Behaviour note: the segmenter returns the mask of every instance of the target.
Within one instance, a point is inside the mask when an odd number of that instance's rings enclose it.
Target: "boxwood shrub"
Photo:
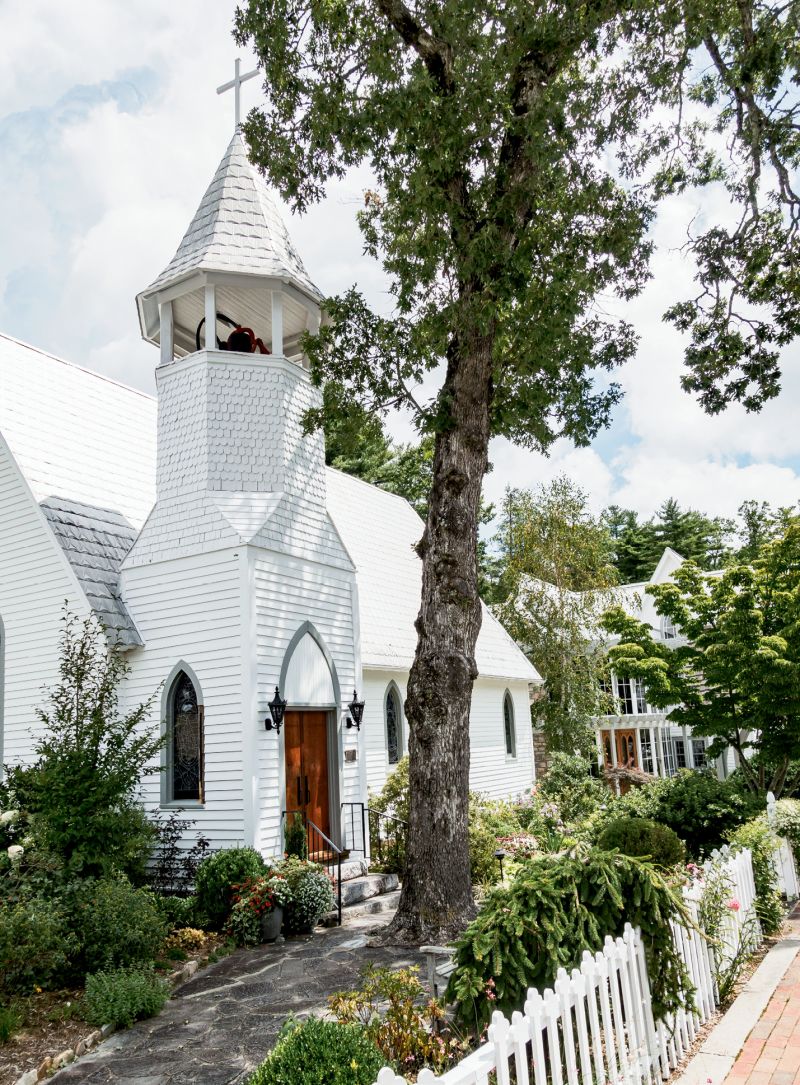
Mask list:
[[[289,1021],[284,1027],[276,1045],[261,1065],[248,1079],[248,1085],[372,1085],[384,1063],[384,1057],[360,1025],[339,1023],[312,1017],[303,1022]]]
[[[598,847],[607,850],[617,850],[626,855],[641,858],[648,858],[657,866],[668,869],[686,861],[686,848],[676,833],[670,828],[648,819],[629,817],[616,819],[606,824],[598,839]]]
[[[232,903],[233,886],[244,883],[248,879],[263,876],[267,871],[267,866],[263,858],[254,848],[248,846],[220,850],[206,857],[198,866],[195,885],[198,912],[202,914],[215,929],[222,929],[228,917]]]

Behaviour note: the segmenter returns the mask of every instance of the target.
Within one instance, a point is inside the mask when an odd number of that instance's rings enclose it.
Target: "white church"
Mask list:
[[[301,416],[319,400],[299,345],[302,332],[319,328],[322,300],[288,235],[274,199],[253,165],[237,130],[170,264],[136,299],[142,336],[155,347],[156,398],[0,334],[0,764],[31,758],[38,707],[55,681],[63,606],[81,617],[94,612],[126,653],[131,672],[122,689],[122,710],[158,694],[150,723],[165,733],[163,771],[148,776],[144,798],[149,809],[183,809],[216,848],[245,843],[273,855],[283,850],[284,812],[297,810],[343,848],[348,817],[379,788],[408,747],[403,705],[416,639],[414,624],[420,600],[421,564],[414,550],[424,525],[405,500],[325,466],[323,435],[303,436]],[[497,798],[521,793],[535,781],[528,692],[537,672],[485,608],[471,712],[471,787]],[[286,703],[282,726],[277,730],[269,704]],[[349,704],[365,703],[360,728]]]

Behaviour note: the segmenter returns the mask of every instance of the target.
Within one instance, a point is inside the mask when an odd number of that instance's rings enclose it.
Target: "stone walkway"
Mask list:
[[[324,1010],[328,994],[356,986],[360,970],[369,962],[381,965],[422,964],[422,956],[407,948],[369,945],[369,932],[376,930],[376,916],[368,916],[344,926],[275,946],[238,951],[207,968],[177,990],[160,1015],[110,1037],[95,1050],[49,1079],[59,1085],[239,1085],[272,1048],[286,1016]]]
[[[730,1072],[725,1080],[725,1085],[800,1085],[800,956],[796,956],[778,985],[760,1019],[747,1038]]]

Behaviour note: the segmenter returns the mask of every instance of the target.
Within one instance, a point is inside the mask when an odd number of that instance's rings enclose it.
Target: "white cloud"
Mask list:
[[[156,352],[139,339],[133,298],[169,261],[220,159],[232,131],[233,95],[218,100],[214,88],[231,76],[237,49],[230,34],[235,3],[216,0],[132,0],[124,5],[88,0],[70,8],[54,0],[0,0],[0,39],[10,44],[0,75],[0,254],[0,328],[134,385],[152,390]],[[711,512],[730,513],[749,495],[788,505],[799,496],[800,428],[793,417],[800,392],[800,349],[787,352],[783,395],[756,417],[735,408],[711,420],[680,387],[683,341],[660,317],[670,302],[691,292],[692,268],[677,251],[692,215],[727,214],[727,199],[718,192],[705,194],[702,201],[672,200],[660,214],[655,234],[659,247],[650,288],[628,311],[642,336],[638,357],[618,374],[627,396],[611,430],[590,449],[575,449],[559,441],[548,458],[494,441],[486,493],[496,502],[507,485],[532,486],[565,471],[587,490],[596,509],[613,500],[648,515],[667,495]],[[312,276],[326,293],[357,283],[375,305],[385,309],[392,304],[381,269],[365,257],[354,215],[371,177],[363,169],[332,185],[326,201],[289,226]],[[406,415],[389,422],[397,438],[411,440],[415,433]],[[261,99],[258,79],[243,88],[245,110]],[[437,375],[432,375],[424,391],[429,395]]]

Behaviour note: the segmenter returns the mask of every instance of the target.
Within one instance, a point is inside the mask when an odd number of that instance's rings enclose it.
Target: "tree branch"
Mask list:
[[[376,6],[392,25],[405,44],[414,50],[423,61],[431,77],[443,94],[450,94],[456,89],[452,71],[453,65],[452,47],[447,42],[429,33],[418,21],[402,0],[376,0]]]

